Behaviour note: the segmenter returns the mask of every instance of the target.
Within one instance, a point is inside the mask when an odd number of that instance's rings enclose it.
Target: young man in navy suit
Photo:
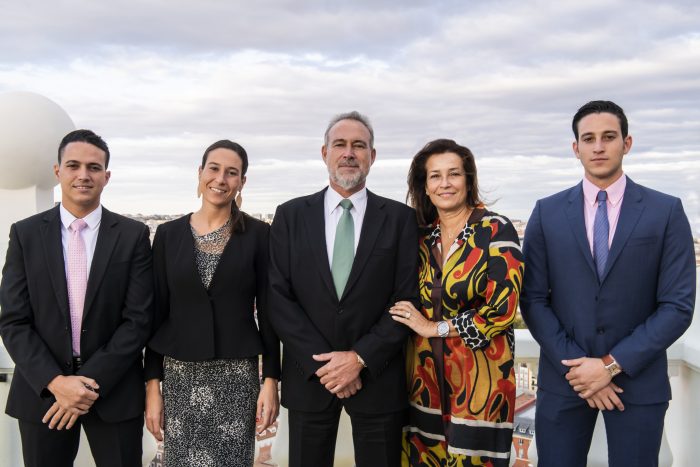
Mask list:
[[[418,244],[415,212],[404,204],[378,196],[365,188],[365,181],[375,157],[373,130],[366,117],[355,111],[335,117],[328,126],[321,153],[329,174],[329,186],[322,191],[286,202],[278,208],[271,229],[271,251],[269,317],[283,344],[282,403],[289,411],[289,467],[331,467],[333,462],[339,416],[344,407],[351,419],[356,463],[358,467],[394,467],[400,464],[402,429],[408,404],[402,349],[409,331],[392,320],[387,310],[398,300],[410,300],[417,304],[417,280]]]
[[[632,145],[625,114],[619,106],[610,101],[593,101],[582,106],[573,118],[574,152],[584,168],[584,181],[569,189],[538,201],[529,220],[524,241],[526,268],[521,306],[526,323],[541,347],[536,418],[538,460],[540,466],[585,466],[598,411],[603,413],[607,435],[609,466],[657,466],[664,419],[671,393],[667,370],[666,349],[684,333],[691,321],[694,307],[696,276],[693,242],[689,223],[679,199],[636,184],[623,173],[622,162]]]
[[[101,192],[109,180],[109,150],[102,138],[88,130],[76,130],[65,136],[59,145],[58,164],[53,168],[61,187],[61,205],[13,224],[0,287],[0,329],[5,347],[16,364],[5,411],[18,420],[25,465],[29,467],[71,467],[78,451],[81,425],[85,431],[96,466],[141,466],[144,393],[142,350],[150,333],[152,297],[151,255],[148,228],[143,224],[108,211],[100,204]]]

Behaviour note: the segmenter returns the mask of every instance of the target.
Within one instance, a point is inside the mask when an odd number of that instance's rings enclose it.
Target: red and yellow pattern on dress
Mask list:
[[[513,323],[521,289],[524,266],[517,233],[508,218],[480,209],[471,216],[443,268],[433,253],[440,240],[439,219],[420,240],[420,264],[419,281],[423,315],[434,320],[436,298],[441,304],[442,319],[450,319],[459,333],[459,337],[426,338],[414,334],[410,339],[407,351],[407,368],[410,410],[410,421],[405,430],[402,461],[404,466],[508,466],[511,446],[515,398],[514,345]]]

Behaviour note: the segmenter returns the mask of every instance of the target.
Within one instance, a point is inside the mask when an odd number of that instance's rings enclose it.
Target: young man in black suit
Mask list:
[[[289,201],[278,208],[271,230],[271,256],[269,316],[283,344],[282,403],[289,411],[290,439],[290,467],[332,466],[340,412],[344,406],[351,419],[357,467],[399,466],[401,451],[401,434],[407,403],[404,359],[401,351],[407,336],[407,329],[394,322],[386,310],[399,300],[410,300],[417,304],[417,225],[414,211],[403,204],[376,195],[365,188],[365,179],[376,156],[372,128],[367,118],[355,111],[335,117],[329,124],[321,152],[329,173],[329,187],[317,193]]]
[[[16,364],[5,412],[18,419],[25,465],[30,467],[72,466],[78,450],[80,426],[84,428],[97,466],[141,466],[144,393],[142,350],[149,335],[152,316],[152,280],[149,232],[145,225],[108,211],[100,205],[101,192],[109,180],[109,148],[99,136],[88,130],[77,130],[66,135],[60,143],[55,174],[61,186],[61,205],[13,224],[0,289],[0,331],[5,347]]]

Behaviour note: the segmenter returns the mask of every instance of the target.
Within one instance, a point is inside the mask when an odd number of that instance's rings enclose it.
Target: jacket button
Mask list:
[[[598,329],[597,327],[597,332],[600,336],[601,335],[605,333],[605,329],[603,327],[599,327]]]
[[[337,312],[338,314],[342,314],[344,311],[344,309],[343,308],[339,308]]]
[[[72,361],[66,361],[66,367],[69,368],[72,366]]]

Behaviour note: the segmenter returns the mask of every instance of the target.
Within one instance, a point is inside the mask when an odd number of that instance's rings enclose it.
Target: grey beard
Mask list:
[[[333,172],[329,168],[329,174],[332,181],[341,187],[346,190],[351,190],[365,182],[367,174],[362,172],[361,169],[356,175],[349,177],[343,177]]]

